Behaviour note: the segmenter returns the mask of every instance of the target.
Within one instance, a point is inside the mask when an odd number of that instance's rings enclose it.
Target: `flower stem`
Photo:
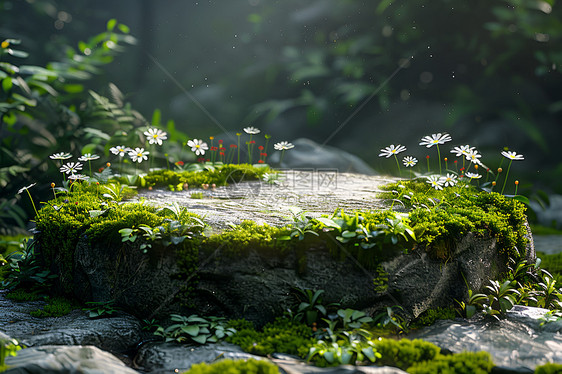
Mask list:
[[[240,164],[240,134],[237,134],[237,163]]]
[[[439,169],[439,173],[441,176],[442,172],[441,163],[441,159],[439,146],[438,144],[436,145],[438,154]]]
[[[30,199],[34,210],[37,217],[38,213],[37,210],[31,195],[28,188],[26,188],[27,193]]]
[[[399,162],[397,158],[396,154],[394,154],[394,157],[396,161],[399,173],[399,177],[401,178],[401,170]]]
[[[505,188],[509,173],[512,162],[512,160],[510,160],[507,171],[506,172],[506,176],[504,180],[504,182],[501,192],[502,196]]]
[[[282,165],[282,161],[284,156],[285,150],[284,148],[281,153],[279,164],[280,168]]]

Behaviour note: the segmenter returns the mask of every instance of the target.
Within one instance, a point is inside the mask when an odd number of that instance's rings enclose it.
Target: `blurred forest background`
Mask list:
[[[279,0],[164,0],[0,0],[0,39],[21,40],[16,55],[5,52],[0,56],[1,102],[0,204],[4,215],[12,215],[18,188],[37,181],[45,193],[58,170],[48,166],[50,153],[90,151],[108,155],[107,141],[120,145],[130,134],[114,132],[144,127],[147,121],[158,125],[174,119],[170,139],[206,138],[254,125],[277,140],[292,140],[302,137],[338,147],[360,156],[379,173],[389,172],[395,165],[377,157],[380,148],[399,143],[408,147],[408,153],[424,159],[427,150],[417,145],[422,136],[437,132],[450,132],[454,145],[469,144],[478,148],[488,166],[499,165],[504,146],[526,157],[512,168],[527,193],[539,190],[562,193],[562,158],[559,152],[562,131],[562,3],[552,0],[443,0],[439,1]]]

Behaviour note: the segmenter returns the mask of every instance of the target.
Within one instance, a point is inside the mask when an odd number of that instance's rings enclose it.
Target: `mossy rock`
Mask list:
[[[521,203],[496,195],[469,189],[458,192],[463,202],[455,206],[456,196],[442,195],[440,201],[451,200],[436,214],[410,214],[409,222],[416,231],[417,242],[400,248],[401,241],[365,250],[352,241],[345,244],[337,241],[335,235],[313,218],[348,206],[358,209],[363,223],[375,227],[393,214],[380,196],[385,178],[347,175],[337,185],[303,189],[300,185],[262,186],[259,194],[233,201],[228,199],[229,187],[219,187],[203,199],[191,200],[189,192],[150,191],[141,193],[144,203],[115,204],[90,198],[64,205],[58,210],[53,208],[59,201],[43,208],[38,218],[39,237],[47,262],[60,277],[61,288],[78,296],[84,301],[115,301],[117,305],[144,318],[183,308],[185,312],[248,319],[261,326],[284,312],[294,301],[291,294],[294,288],[326,290],[324,302],[340,302],[343,307],[373,311],[399,302],[409,320],[432,308],[452,306],[465,295],[467,286],[476,291],[505,272],[510,257],[526,257],[533,262],[534,252]],[[200,215],[215,230],[206,236],[198,235],[177,245],[143,247],[141,242],[123,242],[118,230],[143,223],[149,226],[161,225],[170,217],[157,208],[174,203]],[[319,235],[305,234],[301,240],[279,241],[301,224],[291,218],[289,208],[295,200],[283,201],[283,197],[299,196],[303,210],[309,211],[310,227]],[[239,224],[230,229],[226,223],[233,221]],[[316,173],[309,173],[305,178],[317,177]],[[324,195],[322,202],[313,199]],[[246,222],[241,218],[249,218],[254,222]]]

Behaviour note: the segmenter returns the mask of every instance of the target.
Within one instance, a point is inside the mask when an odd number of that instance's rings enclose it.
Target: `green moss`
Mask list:
[[[276,365],[268,361],[252,359],[244,360],[223,359],[217,362],[210,364],[205,363],[195,364],[187,371],[183,374],[278,374],[279,371]]]
[[[457,313],[455,309],[448,307],[450,308],[440,308],[430,309],[421,314],[414,322],[410,324],[410,328],[419,328],[432,325],[438,320],[452,320],[457,317]]]
[[[535,374],[557,374],[562,372],[562,364],[558,363],[546,363],[546,364],[539,366],[538,365],[535,369]]]
[[[45,306],[41,309],[36,310],[29,313],[32,316],[40,318],[53,317],[58,317],[63,316],[68,314],[72,311],[79,308],[78,304],[72,301],[62,297],[49,297]]]
[[[289,234],[289,229],[276,227],[265,224],[259,225],[252,221],[244,221],[239,225],[235,226],[231,229],[218,234],[213,235],[204,240],[202,244],[203,249],[209,251],[213,251],[218,248],[222,248],[225,253],[232,254],[238,254],[243,253],[248,249],[272,249],[277,248],[280,250],[286,249],[290,246],[290,242],[277,240],[278,237]]]
[[[244,181],[262,180],[264,173],[270,173],[273,171],[268,167],[258,167],[247,164],[226,164],[228,165],[210,166],[205,166],[192,171],[181,171],[161,170],[153,171],[144,177],[147,186],[164,187],[173,187],[174,190],[178,189],[182,189],[186,183],[189,188],[198,187],[204,184],[223,186]]]
[[[156,214],[157,208],[151,206],[138,203],[128,203],[128,204],[112,206],[111,208],[107,209],[103,216],[98,217],[94,219],[89,220],[89,227],[84,231],[91,243],[98,242],[117,244],[121,242],[121,237],[119,230],[125,228],[136,228],[142,224],[154,227],[162,223],[164,216]]]
[[[16,288],[8,292],[5,296],[5,297],[14,301],[21,302],[26,302],[42,300],[45,297],[36,292],[30,292],[26,290],[20,288]]]
[[[405,370],[417,362],[433,360],[440,352],[440,348],[429,342],[417,339],[413,340],[403,339],[399,340],[387,339],[382,339],[377,341],[375,345],[376,349],[382,356],[377,362],[378,365],[394,366]]]
[[[494,365],[490,354],[486,352],[465,352],[451,355],[437,355],[433,360],[429,361],[415,363],[407,369],[407,372],[413,374],[430,374],[439,373],[462,374],[483,374],[490,373]]]
[[[184,234],[171,231],[183,229],[185,227],[172,227],[171,222],[180,221],[189,225],[193,218],[199,218],[196,214],[180,209],[157,208],[152,206],[138,203],[118,203],[124,189],[117,186],[110,187],[113,192],[105,195],[100,192],[104,186],[83,186],[77,183],[71,192],[48,202],[38,213],[36,220],[38,232],[36,236],[42,256],[45,260],[45,265],[60,276],[58,280],[63,292],[68,294],[72,292],[74,251],[80,238],[84,236],[92,243],[104,243],[108,245],[121,246],[122,240],[119,230],[125,228],[138,228],[140,224],[152,227],[159,227],[159,232],[164,232],[170,236]],[[177,247],[186,248],[193,252],[191,244],[185,241]],[[197,234],[202,228],[195,227],[190,231]],[[197,255],[190,254],[189,258],[192,264]],[[192,271],[194,266],[185,266]]]
[[[450,250],[454,243],[469,232],[475,233],[482,236],[489,235],[497,239],[499,250],[516,258],[520,257],[520,252],[527,244],[525,206],[520,202],[494,192],[479,191],[474,188],[467,188],[459,186],[451,187],[438,191],[419,181],[404,181],[400,183],[406,188],[399,188],[397,183],[384,187],[389,191],[400,191],[398,195],[391,192],[384,192],[381,197],[390,198],[397,198],[411,209],[409,214],[412,226],[420,244],[425,244],[426,248],[436,257],[446,259],[450,256]]]
[[[281,352],[300,356],[304,358],[308,352],[309,348],[314,342],[311,328],[303,324],[299,323],[293,322],[285,318],[278,318],[274,322],[266,324],[260,332],[252,328],[243,328],[227,339],[228,342],[239,345],[246,352],[259,355],[264,356],[277,352]]]
[[[375,291],[378,293],[382,293],[386,291],[388,287],[388,274],[380,264],[375,270],[376,276],[373,280]]]

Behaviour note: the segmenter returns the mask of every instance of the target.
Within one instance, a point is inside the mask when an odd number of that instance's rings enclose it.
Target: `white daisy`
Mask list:
[[[451,141],[452,139],[449,134],[445,133],[441,134],[442,133],[436,133],[438,134],[433,134],[430,136],[425,136],[421,139],[422,141],[418,144],[420,145],[424,145],[428,148],[432,147],[433,145],[442,144],[443,144],[448,141]]]
[[[121,146],[117,146],[110,148],[110,152],[114,154],[115,155],[119,155],[119,157],[124,157],[126,153],[130,152],[132,150],[131,148],[120,145]]]
[[[247,127],[243,129],[246,133],[251,135],[255,135],[260,133],[260,130],[254,127]]]
[[[381,157],[385,156],[384,157],[388,158],[399,153],[404,151],[408,148],[399,144],[397,146],[391,145],[385,148],[380,150],[382,152],[377,156]]]
[[[206,150],[208,150],[208,146],[207,143],[206,143],[201,140],[198,139],[188,140],[187,144],[196,155],[204,155]]]
[[[144,148],[138,148],[138,147],[133,150],[130,151],[128,155],[130,156],[133,162],[137,162],[140,163],[144,160],[148,159],[149,152],[144,150]]]
[[[274,149],[277,150],[286,150],[294,148],[294,146],[292,143],[285,141],[284,141],[274,144]]]
[[[511,160],[524,160],[524,159],[523,155],[519,155],[515,152],[509,151],[502,151],[501,154],[505,157]]]
[[[155,128],[149,128],[148,130],[144,132],[144,134],[147,138],[149,144],[155,144],[162,145],[162,141],[167,139],[167,133],[159,129]]]
[[[443,188],[443,182],[440,176],[434,175],[433,175],[429,177],[425,177],[429,180],[425,181],[431,185],[431,186],[437,190],[442,190]]]

